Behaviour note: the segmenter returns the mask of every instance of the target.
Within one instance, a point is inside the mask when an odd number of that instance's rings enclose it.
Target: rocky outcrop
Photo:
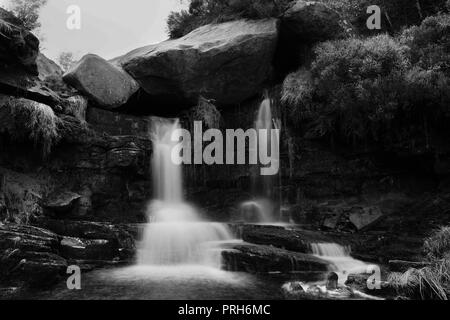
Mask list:
[[[248,244],[242,244],[232,245],[222,252],[225,266],[227,270],[254,273],[259,273],[280,272],[284,273],[297,272],[323,272],[328,270],[329,264],[325,261],[310,255],[285,250],[268,246]]]
[[[337,12],[321,2],[317,2],[298,0],[300,1],[294,1],[281,18],[283,31],[288,33],[295,39],[311,43],[339,38],[344,36],[346,34],[345,23]]]
[[[65,272],[67,267],[67,261],[58,255],[59,239],[57,235],[47,230],[30,226],[18,225],[0,225],[0,282],[5,283],[12,283],[23,282],[30,286],[37,286],[41,287],[50,286],[60,279]]]
[[[85,56],[63,76],[64,81],[81,92],[99,106],[108,109],[113,109],[125,104],[132,95],[139,89],[139,85],[125,72],[119,68],[111,64],[97,55],[89,54]]]
[[[219,104],[225,105],[238,103],[259,93],[264,83],[271,76],[271,66],[278,39],[278,20],[266,20],[252,21],[242,20],[200,27],[182,38],[138,49],[114,60],[114,63],[120,64],[133,78],[137,80],[145,91],[152,96],[173,99],[175,95],[190,103],[195,103],[200,96],[214,100]]]
[[[19,20],[11,13],[0,7],[0,62],[2,62],[2,67],[9,67],[14,65],[24,70],[32,75],[38,75],[38,70],[36,62],[39,52],[39,42],[38,38],[21,26],[20,20]]]
[[[102,260],[102,256],[106,260],[118,257],[123,259],[127,259],[133,256],[135,249],[135,242],[138,236],[139,231],[133,228],[123,225],[116,225],[105,223],[82,221],[59,220],[43,218],[33,220],[32,224],[51,231],[61,236],[65,237],[62,243],[63,249],[67,257],[89,260]],[[99,252],[105,249],[104,253]]]
[[[310,245],[311,243],[324,242],[332,242],[327,236],[317,232],[302,230],[287,229],[283,227],[262,226],[252,225],[243,225],[241,232],[243,240],[250,243],[262,245],[268,245],[292,251],[304,253],[311,253]]]
[[[71,237],[64,237],[61,242],[61,246],[60,250],[61,256],[69,259],[73,259],[87,261],[94,260],[92,261],[99,260],[112,261],[117,258],[119,260],[119,249],[116,243],[111,240],[97,239],[96,240],[75,238]]]

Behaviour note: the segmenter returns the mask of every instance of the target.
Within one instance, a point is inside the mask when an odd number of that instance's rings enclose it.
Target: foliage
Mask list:
[[[450,292],[450,227],[443,227],[425,240],[424,251],[432,265],[421,269],[410,269],[404,273],[391,273],[388,278],[388,282],[392,288],[396,290],[399,294],[405,295],[412,298],[448,300]]]
[[[424,246],[424,250],[428,258],[432,260],[436,260],[445,258],[450,259],[450,227],[443,227],[426,240]]]
[[[28,30],[32,31],[40,28],[41,24],[39,21],[39,14],[42,7],[46,5],[47,0],[12,0],[11,10],[14,14],[21,22],[22,26]]]
[[[327,137],[355,144],[375,142],[386,147],[400,143],[412,143],[418,139],[428,145],[431,134],[445,134],[446,123],[450,115],[450,108],[449,42],[448,24],[450,23],[450,15],[443,14],[425,19],[421,26],[410,28],[397,38],[383,35],[362,39],[357,38],[326,42],[318,45],[315,49],[315,57],[309,74],[301,70],[288,76],[283,83],[282,100],[294,125],[299,125],[301,121],[309,120],[306,135],[310,138],[320,138]]]
[[[10,116],[10,120],[8,126],[2,127],[2,132],[8,133],[11,138],[16,141],[22,141],[29,140],[33,142],[36,147],[40,149],[42,156],[45,157],[51,152],[51,148],[59,141],[60,137],[58,131],[58,127],[60,120],[49,106],[32,101],[23,99],[17,99],[11,98],[0,108],[5,108]]]
[[[204,97],[200,97],[197,106],[188,111],[185,116],[187,123],[186,122],[187,127],[191,128],[194,121],[202,121],[203,125],[207,128],[211,129],[216,128],[220,128],[222,117],[216,106],[209,100],[205,99]]]
[[[399,294],[410,298],[427,300],[431,299],[448,300],[448,292],[450,281],[449,275],[450,269],[450,261],[446,260],[435,264],[429,267],[418,269],[413,268],[404,273],[391,273],[388,278],[388,282],[393,289]]]
[[[372,5],[377,5],[381,8],[382,14],[382,32],[396,33],[406,27],[420,24],[426,17],[437,14],[438,12],[446,10],[446,0],[358,0],[320,0],[340,12],[345,19],[354,25],[361,34],[370,34],[374,32],[367,29],[366,22],[368,17],[367,8]]]
[[[67,72],[76,62],[76,61],[72,52],[62,52],[58,57],[58,62],[64,72]]]
[[[450,14],[440,14],[436,16],[426,18],[420,26],[413,27],[404,31],[400,38],[401,42],[408,46],[410,49],[409,54],[411,62],[423,69],[428,70],[441,71],[449,75],[450,73]]]
[[[201,26],[212,23],[217,23],[245,18],[252,19],[258,19],[271,17],[275,17],[282,13],[291,0],[190,0],[189,9],[178,12],[171,12],[167,21],[168,31],[170,38],[178,38],[183,36],[195,29]]]

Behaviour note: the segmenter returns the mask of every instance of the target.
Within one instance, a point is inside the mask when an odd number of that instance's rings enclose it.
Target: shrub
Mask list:
[[[445,258],[450,260],[450,227],[443,227],[426,240],[424,244],[424,250],[428,258],[432,260],[437,260]]]
[[[8,126],[2,128],[2,131],[8,133],[11,138],[15,141],[20,141],[29,140],[33,142],[36,147],[40,149],[42,156],[46,157],[51,151],[52,146],[56,144],[60,138],[58,131],[58,127],[60,120],[49,106],[32,101],[23,99],[16,99],[10,98],[2,108],[8,108],[7,112],[10,116],[10,122]]]
[[[402,42],[410,48],[409,53],[409,57],[412,63],[421,68],[427,70],[438,70],[450,75],[450,14],[440,14],[436,16],[426,18],[420,26],[410,28],[404,31],[400,38]]]
[[[443,50],[448,50],[446,33],[441,31],[446,22],[442,22],[427,42],[419,40],[434,18],[425,20],[422,26],[406,31],[399,39],[384,35],[363,39],[350,39],[326,42],[318,45],[315,49],[315,57],[313,61],[310,74],[301,71],[291,74],[285,79],[282,91],[282,100],[294,125],[299,126],[300,122],[309,119],[306,136],[312,138],[330,138],[353,144],[374,143],[387,147],[400,143],[414,146],[416,142],[425,143],[428,148],[432,135],[439,134],[443,136],[447,134],[447,121],[450,116],[450,78],[448,72],[447,54],[442,54]],[[426,52],[417,57],[420,48],[427,48]],[[434,52],[439,57],[430,62]],[[441,16],[437,21],[443,21]]]
[[[200,96],[197,106],[196,106],[185,113],[185,126],[193,130],[192,126],[194,121],[202,121],[205,127],[211,129],[216,128],[220,128],[222,117],[216,106],[209,100],[208,100]]]
[[[320,0],[336,10],[348,21],[353,24],[358,31],[362,34],[373,34],[374,30],[369,30],[366,26],[366,21],[369,16],[366,10],[371,5],[378,5],[382,11],[382,28],[381,32],[389,32],[393,34],[407,27],[420,24],[426,17],[437,14],[438,12],[446,10],[446,0],[421,0],[417,1],[407,0],[392,0],[388,1],[380,0]]]
[[[347,141],[360,142],[368,139],[378,141],[384,137],[399,106],[399,101],[403,88],[401,79],[408,65],[405,53],[406,48],[400,45],[388,36],[382,35],[364,40],[360,39],[341,40],[320,44],[315,50],[316,57],[312,65],[310,79],[303,77],[298,73],[288,76],[284,84],[282,101],[291,109],[291,119],[299,119],[295,114],[306,115],[315,120],[310,124],[308,136],[317,138],[332,135],[336,135]]]
[[[395,289],[398,294],[412,298],[426,300],[431,299],[448,300],[449,276],[450,266],[450,262],[448,261],[440,262],[433,266],[420,269],[410,269],[404,273],[391,273],[388,277],[388,282],[391,288]]]

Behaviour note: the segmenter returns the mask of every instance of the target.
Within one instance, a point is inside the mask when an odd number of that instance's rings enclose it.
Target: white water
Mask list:
[[[138,253],[138,266],[162,266],[195,265],[221,268],[221,253],[218,245],[222,242],[232,240],[232,236],[225,224],[203,222],[198,213],[193,207],[184,202],[182,184],[182,168],[172,162],[171,155],[172,149],[177,143],[170,140],[173,131],[179,128],[178,121],[170,121],[156,118],[153,122],[152,134],[153,150],[152,168],[155,194],[157,199],[150,204],[147,211],[149,223],[145,226],[144,235]]]
[[[311,245],[312,252],[316,256],[331,263],[333,271],[337,273],[339,277],[339,283],[344,284],[347,279],[349,274],[356,273],[364,273],[367,271],[368,265],[362,261],[354,259],[350,255],[350,250],[340,245],[333,243],[316,243]]]
[[[274,180],[272,176],[256,176],[254,180],[253,192],[255,199],[250,201],[243,202],[240,208],[241,216],[246,222],[257,223],[273,223],[278,220],[275,216],[275,207],[273,201],[273,186]],[[267,135],[258,135],[258,145],[262,154],[271,154],[271,148],[272,144],[271,137],[271,129],[278,129],[276,122],[273,117],[271,102],[269,98],[264,99],[260,105],[255,123],[255,128],[259,133],[259,130],[267,130]],[[275,143],[279,140],[277,136]]]

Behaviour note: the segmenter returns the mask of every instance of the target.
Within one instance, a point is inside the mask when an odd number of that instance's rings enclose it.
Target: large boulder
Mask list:
[[[180,96],[182,101],[192,103],[196,102],[199,96],[215,100],[218,104],[227,105],[238,103],[257,94],[271,74],[273,59],[278,37],[278,22],[274,18],[255,21],[241,20],[217,24],[206,25],[195,30],[184,37],[137,49],[121,57],[115,59],[114,63],[120,64],[133,78],[137,80],[145,91],[152,96],[170,99]]]
[[[321,2],[317,2],[298,0],[300,1],[294,1],[283,15],[281,20],[282,24],[283,32],[287,32],[296,38],[305,42],[311,43],[333,39],[334,39],[344,36],[347,32],[345,23],[337,12]]]
[[[119,107],[126,103],[133,94],[139,89],[139,85],[125,72],[118,67],[108,62],[99,56],[92,54],[86,55],[63,76],[64,81],[84,94],[91,99],[94,103],[103,108],[112,109]]]
[[[6,67],[12,65],[16,65],[32,75],[38,75],[38,70],[36,62],[39,52],[39,42],[38,38],[21,26],[20,22],[13,14],[6,10],[0,8],[0,67]]]
[[[62,78],[63,74],[63,70],[61,68],[58,64],[41,53],[40,52],[36,60],[39,73],[39,79],[43,81],[50,77],[58,78],[58,79]]]

